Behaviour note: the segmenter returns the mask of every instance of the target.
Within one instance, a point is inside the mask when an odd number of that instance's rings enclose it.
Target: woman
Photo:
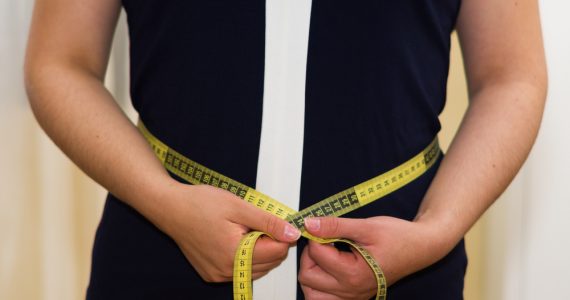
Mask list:
[[[336,1],[220,0],[198,1],[108,0],[37,0],[26,61],[27,90],[38,121],[55,142],[84,171],[110,191],[95,241],[91,279],[87,295],[89,299],[162,298],[170,299],[205,298],[220,299],[231,298],[232,262],[239,239],[251,229],[271,233],[256,245],[253,264],[256,299],[314,299],[366,299],[373,296],[376,288],[373,274],[360,256],[315,243],[293,245],[300,233],[285,222],[255,208],[231,194],[209,186],[183,184],[165,171],[133,124],[124,115],[102,84],[112,38],[121,5],[127,12],[131,45],[131,92],[134,105],[146,127],[166,144],[201,164],[277,198],[298,209],[364,181],[402,163],[425,148],[439,131],[438,115],[444,106],[450,34],[457,27],[463,50],[470,93],[470,107],[448,154],[423,176],[389,196],[343,218],[317,218],[307,222],[307,229],[315,235],[352,238],[371,252],[387,276],[389,299],[461,299],[466,261],[462,237],[507,186],[527,156],[540,124],[546,89],[546,75],[536,0],[479,1],[473,0]],[[300,285],[295,290],[296,268]]]

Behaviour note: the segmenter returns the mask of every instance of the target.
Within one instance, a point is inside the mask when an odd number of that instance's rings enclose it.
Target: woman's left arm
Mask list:
[[[470,104],[462,124],[423,201],[415,221],[439,228],[445,241],[444,248],[449,249],[458,242],[484,212],[503,192],[519,170],[528,155],[537,135],[544,107],[547,88],[547,77],[537,0],[514,0],[502,1],[480,0],[463,1],[457,27],[463,53],[469,90]]]
[[[457,26],[463,53],[469,89],[470,104],[461,126],[425,196],[415,220],[410,222],[387,217],[380,217],[358,220],[326,218],[307,223],[309,231],[317,236],[330,237],[340,236],[355,240],[367,248],[377,259],[385,273],[389,284],[434,263],[446,255],[461,239],[483,213],[499,196],[506,188],[523,164],[535,140],[541,120],[547,89],[547,78],[537,0],[463,0]],[[359,256],[340,252],[329,246],[310,243],[301,259],[300,280],[307,298],[329,299],[366,298],[376,291],[371,271],[361,272],[368,267]]]

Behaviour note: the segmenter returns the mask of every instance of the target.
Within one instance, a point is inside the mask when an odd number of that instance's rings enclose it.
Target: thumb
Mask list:
[[[363,228],[365,228],[364,219],[355,219],[332,217],[316,217],[314,218],[306,218],[304,221],[305,227],[309,233],[315,236],[323,238],[347,238],[356,241],[360,238]]]
[[[261,231],[268,234],[276,240],[282,242],[291,243],[299,239],[301,232],[288,222],[277,217],[269,213],[254,207],[250,208],[242,215],[244,223],[242,225],[254,230]]]

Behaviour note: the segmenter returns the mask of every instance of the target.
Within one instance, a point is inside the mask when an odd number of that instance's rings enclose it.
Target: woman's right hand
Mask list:
[[[170,217],[166,219],[160,227],[174,239],[188,260],[206,282],[223,282],[232,281],[234,256],[239,243],[243,236],[252,230],[265,232],[271,235],[273,239],[265,236],[259,239],[254,248],[252,272],[254,279],[260,278],[278,265],[286,258],[289,247],[300,237],[300,232],[287,222],[257,208],[238,197],[224,190],[206,185],[197,185],[175,184],[167,195],[169,203],[176,203],[168,213]]]
[[[213,187],[184,185],[173,180],[156,157],[144,138],[123,112],[103,84],[114,31],[121,9],[121,0],[37,0],[35,5],[26,58],[26,86],[31,106],[40,125],[61,149],[87,174],[117,197],[138,211],[175,240],[190,262],[206,281],[231,281],[234,255],[240,240],[244,234],[253,229],[271,234],[276,240],[262,238],[255,247],[253,264],[254,277],[260,277],[279,264],[284,258],[291,243],[298,239],[298,233],[293,229],[290,238],[284,234],[288,223],[258,209],[230,193]]]

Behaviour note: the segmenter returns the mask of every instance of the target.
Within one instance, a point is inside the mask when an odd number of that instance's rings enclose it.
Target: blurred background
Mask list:
[[[28,105],[23,85],[22,68],[28,29],[33,5],[33,0],[0,0],[0,299],[46,299],[63,300],[84,298],[89,273],[91,249],[96,228],[102,209],[105,191],[76,168],[43,133],[35,121]],[[570,299],[569,269],[570,263],[570,87],[570,20],[567,16],[570,6],[569,2],[553,0],[541,0],[540,4],[549,71],[549,95],[542,127],[536,144],[528,160],[520,173],[498,202],[491,208],[466,237],[470,259],[465,294],[466,300],[489,299]],[[450,73],[447,107],[441,117],[443,128],[440,136],[444,149],[449,144],[467,106],[467,95],[461,55],[457,39],[453,35],[452,63]],[[129,103],[128,84],[128,39],[123,15],[116,34],[106,84],[133,121],[136,115]]]

